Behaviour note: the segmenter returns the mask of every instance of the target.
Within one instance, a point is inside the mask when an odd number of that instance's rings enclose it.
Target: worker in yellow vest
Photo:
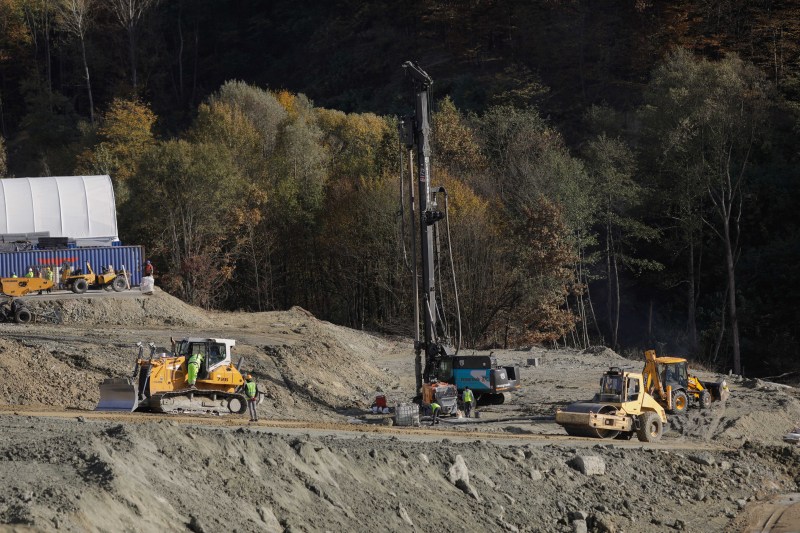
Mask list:
[[[259,393],[258,388],[251,374],[247,374],[245,386],[244,388],[248,403],[248,408],[250,416],[250,422],[254,422],[258,421],[257,409],[258,397]]]
[[[464,413],[466,418],[470,418],[475,399],[473,394],[469,387],[466,387],[463,392],[462,396],[464,407]]]
[[[203,355],[199,353],[193,353],[189,358],[187,365],[187,382],[190,387],[194,387],[197,379],[198,372],[203,361]]]
[[[441,406],[435,400],[430,403],[431,414],[432,416],[430,425],[439,424],[439,415],[441,411]]]

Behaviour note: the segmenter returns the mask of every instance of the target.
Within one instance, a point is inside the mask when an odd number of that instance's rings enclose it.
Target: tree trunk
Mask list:
[[[688,279],[687,302],[687,329],[689,344],[689,353],[696,356],[698,349],[698,343],[696,319],[696,289],[695,285],[694,256],[694,244],[690,236],[688,267]]]
[[[606,245],[605,255],[606,259],[607,292],[606,297],[606,310],[609,335],[613,338],[613,299],[612,280],[613,280],[611,264],[611,246],[610,242],[611,236],[610,231],[610,224],[607,224]]]
[[[132,83],[134,91],[138,90],[137,89],[137,73],[136,62],[135,39],[135,27],[130,26],[127,31],[128,32],[129,46],[129,59],[131,67],[132,79]]]
[[[81,35],[80,41],[81,45],[82,57],[84,66],[87,89],[89,104],[90,124],[94,127],[94,113],[93,98],[90,78],[90,74],[86,55],[85,42]]]
[[[733,350],[733,370],[735,374],[741,375],[741,360],[738,321],[736,301],[735,271],[729,221],[726,217],[723,221],[724,239],[726,258],[726,266],[728,281],[728,285],[729,299],[728,304]]]
[[[52,84],[52,69],[51,60],[50,33],[49,14],[47,10],[47,6],[45,4],[44,21],[45,53],[46,70],[49,106],[51,114],[53,111],[53,100],[52,95],[53,91]]]
[[[618,343],[618,333],[620,317],[621,300],[619,279],[618,264],[616,256],[615,254],[613,259],[614,275],[614,285],[615,289],[614,302],[614,309],[615,313],[614,318],[614,326],[612,334],[612,346],[616,351]]]
[[[183,63],[184,41],[182,29],[182,2],[179,2],[178,17],[178,21],[177,21],[179,41],[178,62],[178,82],[179,100],[182,105],[184,102],[184,84]]]

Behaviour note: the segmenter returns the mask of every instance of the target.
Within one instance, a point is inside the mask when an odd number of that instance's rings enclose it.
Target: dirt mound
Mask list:
[[[425,443],[413,440],[286,436],[255,430],[185,426],[166,421],[124,425],[90,420],[0,416],[0,482],[4,488],[0,506],[0,522],[40,530],[64,530],[321,531],[451,531],[456,530],[515,531],[599,531],[656,532],[681,530],[701,522],[703,531],[728,531],[738,509],[766,493],[795,490],[794,476],[800,474],[800,453],[748,446],[737,452],[688,453],[647,449],[621,450],[608,445],[585,449],[521,445],[503,446],[480,441],[456,443],[445,440]]]
[[[3,378],[0,388],[0,403],[10,405],[44,405],[86,409],[93,409],[99,397],[97,384],[105,377],[95,370],[77,368],[86,360],[82,354],[72,353],[40,346],[27,346],[20,342],[0,338],[0,374]]]
[[[118,325],[171,326],[201,328],[213,326],[203,310],[189,305],[157,288],[152,295],[146,295],[133,291],[117,294],[112,293],[88,296],[56,295],[52,298],[26,298],[26,304],[34,313],[54,309],[61,315],[63,325]]]
[[[208,313],[185,304],[161,291],[152,297],[82,298],[56,302],[73,311],[73,323],[57,326],[38,324],[1,324],[0,329],[9,337],[0,343],[0,369],[9,378],[0,384],[0,403],[23,405],[46,405],[72,408],[93,409],[99,399],[99,384],[105,377],[130,377],[137,351],[134,343],[152,341],[161,346],[169,346],[169,336],[215,336],[235,339],[234,364],[243,356],[242,371],[253,373],[267,400],[259,407],[265,417],[289,419],[325,419],[345,415],[348,409],[362,409],[371,405],[375,392],[397,389],[397,377],[375,365],[375,357],[390,347],[377,337],[320,321],[299,307],[285,312],[255,313]],[[139,320],[155,322],[162,328],[173,313],[185,318],[181,326],[147,331]],[[118,319],[122,328],[107,322]],[[134,325],[122,317],[135,317]]]
[[[365,333],[347,329],[317,319],[300,308],[293,308],[282,317],[292,325],[293,331],[302,337],[302,341],[292,345],[265,347],[265,353],[274,360],[275,365],[288,389],[303,396],[307,396],[327,407],[338,410],[353,408],[364,408],[370,405],[376,391],[388,391],[398,387],[398,379],[377,367],[374,362],[379,354],[390,349],[390,345],[379,338]]]
[[[612,349],[604,346],[590,346],[579,352],[583,355],[589,355],[598,356],[606,358],[610,357],[619,356]]]

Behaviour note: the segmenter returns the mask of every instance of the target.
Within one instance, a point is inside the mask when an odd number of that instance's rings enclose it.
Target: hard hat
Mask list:
[[[146,264],[151,264],[151,262],[152,261],[148,260],[147,259]]]
[[[251,374],[247,374],[246,378],[247,380],[251,380],[253,379]]]

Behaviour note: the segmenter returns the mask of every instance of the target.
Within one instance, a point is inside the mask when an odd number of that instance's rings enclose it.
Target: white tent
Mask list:
[[[109,245],[118,240],[115,200],[112,182],[108,175],[94,176],[79,176],[0,179],[0,236],[6,241],[24,238],[35,241],[41,236],[66,237],[75,241],[78,246],[96,246]]]

